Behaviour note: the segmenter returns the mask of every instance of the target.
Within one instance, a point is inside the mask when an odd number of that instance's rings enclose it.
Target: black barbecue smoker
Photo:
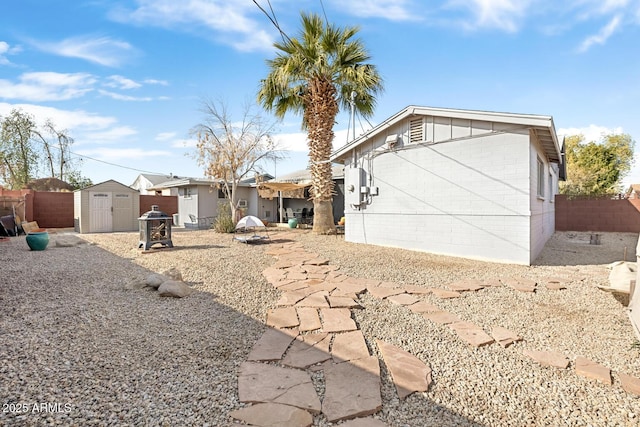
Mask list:
[[[158,244],[171,248],[173,247],[171,236],[172,217],[159,210],[159,205],[152,205],[151,210],[143,214],[139,219],[139,229],[140,235],[138,248],[143,248],[148,251],[153,245]]]

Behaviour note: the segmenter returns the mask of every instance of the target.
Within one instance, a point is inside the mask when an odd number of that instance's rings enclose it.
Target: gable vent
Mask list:
[[[422,118],[410,120],[409,127],[409,143],[418,143],[424,141],[423,122]]]

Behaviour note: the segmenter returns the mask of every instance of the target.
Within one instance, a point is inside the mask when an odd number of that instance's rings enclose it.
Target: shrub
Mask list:
[[[231,208],[227,202],[219,202],[218,207],[218,214],[215,219],[213,227],[216,232],[223,233],[231,233],[235,231],[235,225],[231,213]]]

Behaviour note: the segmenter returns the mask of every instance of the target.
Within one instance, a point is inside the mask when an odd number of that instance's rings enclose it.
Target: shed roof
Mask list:
[[[537,136],[550,160],[556,162],[561,162],[561,151],[552,117],[543,115],[523,114],[470,110],[440,108],[410,105],[384,121],[372,129],[335,151],[331,156],[331,160],[335,161],[344,158],[346,154],[374,136],[405,119],[414,116],[430,116],[494,122],[518,125],[529,127]]]
[[[98,187],[102,186],[105,184],[112,183],[123,187],[123,190],[127,190],[133,192],[138,192],[138,190],[132,188],[126,185],[112,179],[98,183],[81,189],[73,191],[76,192],[88,190],[94,190]]]

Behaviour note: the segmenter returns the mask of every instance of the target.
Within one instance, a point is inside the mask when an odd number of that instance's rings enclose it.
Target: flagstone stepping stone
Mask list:
[[[271,283],[275,288],[280,289],[281,289],[286,286],[295,283],[299,283],[301,282],[292,280],[284,279],[273,283]]]
[[[523,349],[523,354],[531,358],[538,363],[545,366],[555,367],[565,369],[569,366],[569,359],[561,353],[549,351],[540,351]]]
[[[316,308],[310,307],[297,307],[296,309],[300,323],[299,324],[298,330],[302,332],[314,331],[321,328],[322,326],[318,312]]]
[[[334,337],[331,352],[333,360],[336,363],[352,360],[367,358],[370,356],[368,347],[361,331],[359,330],[350,332],[335,334]]]
[[[523,340],[522,338],[515,333],[505,328],[498,326],[492,327],[491,334],[492,336],[497,343],[504,348],[506,348],[515,342]]]
[[[399,288],[403,287],[399,284],[395,282],[387,281],[382,281],[377,283],[374,285],[380,287],[395,288]]]
[[[350,282],[365,286],[367,288],[371,286],[379,286],[384,282],[382,282],[378,280],[366,278],[350,278]],[[397,287],[397,284],[393,286]]]
[[[640,396],[640,379],[623,373],[618,373],[621,383],[622,387],[626,392]]]
[[[398,288],[390,288],[375,286],[371,286],[366,289],[372,296],[379,299],[383,299],[393,295],[401,294],[405,292],[404,289]]]
[[[345,363],[333,364],[326,366],[324,371],[325,381],[325,393],[322,405],[322,412],[326,417],[328,422],[332,422],[370,415],[379,411],[382,407],[382,401],[380,387],[380,369],[377,357],[373,356],[367,358],[355,360]]]
[[[354,293],[346,292],[339,289],[336,289],[330,293],[331,296],[342,297],[346,297],[351,299],[355,301],[356,300],[358,299],[358,295]]]
[[[308,277],[306,273],[299,272],[293,271],[295,272],[288,272],[286,276],[287,279],[292,280],[306,280]]]
[[[327,265],[312,265],[308,264],[310,265],[304,265],[305,270],[310,274],[322,274],[323,276],[327,274],[331,271],[333,271],[332,268]]]
[[[282,293],[279,299],[276,303],[277,306],[292,306],[303,299],[307,296],[304,292],[292,291],[294,292],[288,292]]]
[[[481,281],[482,285],[485,287],[501,287],[503,286],[502,282],[498,279],[487,279],[489,280],[485,280]]]
[[[387,424],[377,419],[371,418],[358,418],[346,421],[340,424],[340,427],[388,427]]]
[[[581,356],[578,356],[575,361],[575,369],[577,374],[588,378],[595,379],[607,385],[612,385],[611,370],[607,367]]]
[[[412,312],[417,313],[423,313],[441,311],[441,310],[442,309],[437,306],[426,301],[419,301],[414,304],[407,306]]]
[[[549,290],[562,290],[567,289],[567,288],[566,284],[559,282],[547,282],[545,285],[545,287]]]
[[[335,271],[334,271],[327,273],[325,280],[330,281],[334,283],[339,283],[349,279],[349,276],[343,274]]]
[[[297,307],[305,307],[326,308],[330,307],[328,303],[326,297],[330,294],[326,291],[323,290],[313,293],[301,300],[294,305]]]
[[[431,288],[431,291],[433,294],[435,296],[442,299],[457,298],[461,296],[460,292],[455,291],[451,291],[437,288]]]
[[[401,400],[414,392],[422,392],[427,391],[432,381],[431,370],[426,364],[416,357],[398,347],[380,340],[375,341],[386,365],[390,372],[399,397]]]
[[[353,299],[348,297],[340,296],[331,296],[331,295],[327,297],[330,308],[339,308],[341,307],[346,308],[363,308]]]
[[[358,329],[354,321],[351,317],[351,313],[349,309],[345,308],[321,308],[320,313],[323,325],[321,329],[325,332],[344,332],[356,330]]]
[[[321,273],[307,273],[307,277],[310,279],[320,280],[324,280],[325,278],[325,274]]]
[[[446,311],[441,310],[433,312],[422,313],[422,316],[426,319],[436,323],[444,325],[461,321],[461,319],[456,315]]]
[[[291,406],[273,403],[259,403],[251,406],[230,412],[229,415],[236,420],[242,421],[251,426],[268,427],[308,427],[313,425],[313,416],[307,411]]]
[[[470,322],[458,322],[447,325],[457,333],[459,337],[471,345],[477,347],[488,345],[494,342],[494,339],[490,336],[480,327]]]
[[[279,329],[269,328],[254,345],[247,358],[250,361],[273,361],[280,360],[293,340],[298,336],[298,329],[285,330]]]
[[[286,277],[286,272],[282,270],[277,269],[270,267],[268,267],[268,268],[264,270],[262,274],[269,283],[273,284],[278,282]]]
[[[468,291],[476,291],[484,288],[481,281],[472,279],[466,279],[468,280],[463,280],[452,283],[446,285],[450,290],[455,291],[461,292]]]
[[[432,288],[423,287],[415,285],[407,285],[402,288],[405,292],[409,294],[413,294],[424,295],[432,293]]]
[[[238,393],[239,401],[245,403],[278,403],[297,407],[308,411],[314,414],[320,412],[321,405],[309,374],[301,370],[281,367],[268,364],[252,362],[245,362],[240,365],[238,377]]]
[[[367,289],[366,285],[361,284],[357,283],[353,283],[348,281],[344,281],[336,285],[337,288],[344,292],[348,292],[358,294],[364,293]]]
[[[536,286],[536,282],[532,280],[523,278],[508,278],[501,280],[504,284],[518,291],[523,292],[535,292]]]
[[[395,304],[405,306],[414,304],[420,300],[414,296],[407,294],[399,294],[397,295],[393,295],[386,298],[388,300]]]
[[[275,263],[276,264],[271,265],[271,268],[280,269],[287,269],[292,267],[295,265],[293,261],[287,260],[280,260]]]
[[[296,309],[293,307],[282,307],[273,309],[267,311],[267,317],[266,324],[273,327],[280,328],[287,328],[294,327],[299,325],[299,321],[297,317]]]
[[[320,334],[310,334],[298,336],[282,361],[283,365],[299,368],[306,368],[312,365],[331,359],[329,348],[331,340],[331,336],[325,332]]]
[[[329,260],[325,258],[316,257],[311,259],[305,260],[303,264],[306,265],[312,265],[316,266],[325,265],[329,264]]]

